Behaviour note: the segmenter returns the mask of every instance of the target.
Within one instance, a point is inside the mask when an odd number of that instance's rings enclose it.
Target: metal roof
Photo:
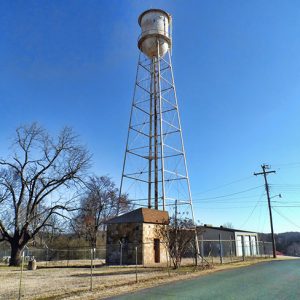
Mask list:
[[[141,20],[144,15],[150,12],[158,12],[164,14],[169,20],[170,23],[170,14],[165,11],[161,9],[148,9],[141,13],[138,19],[138,24],[141,25]]]
[[[228,228],[222,226],[218,227],[203,225],[205,226],[197,226],[197,228],[206,229],[212,229],[222,231],[237,232],[252,233],[256,233],[258,232],[248,231],[238,229]]]

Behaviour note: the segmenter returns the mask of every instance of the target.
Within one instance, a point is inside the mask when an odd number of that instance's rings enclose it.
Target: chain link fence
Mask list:
[[[258,241],[246,243],[244,244],[239,241],[233,240],[201,240],[199,243],[199,248],[201,257],[211,263],[216,263],[218,262],[223,263],[227,263],[231,262],[244,260],[248,258],[266,257],[270,257],[272,254],[272,243],[270,242]]]
[[[200,260],[205,260],[211,263],[224,263],[242,260],[252,257],[270,257],[272,254],[272,243],[263,241],[251,242],[247,244],[242,244],[235,240],[200,240],[199,243]],[[166,246],[162,243],[158,250],[153,243],[145,243],[141,244],[133,243],[121,243],[101,246],[92,251],[95,262],[105,264],[108,257],[109,259],[109,264],[116,265],[132,265],[137,263],[139,265],[145,265],[148,260],[142,257],[148,254],[154,255],[153,263],[158,263],[166,262],[170,254]],[[26,247],[24,251],[25,262],[32,258],[39,262],[49,265],[54,264],[59,262],[64,265],[68,265],[73,261],[83,261],[91,259],[91,248],[73,248],[59,249]],[[195,261],[196,252],[194,244],[190,243],[180,253],[178,259],[181,259],[183,263],[187,262]],[[0,249],[0,261],[8,264],[10,256],[10,249]]]
[[[105,264],[106,252],[106,246],[102,246],[95,249],[85,248],[68,248],[64,249],[42,248],[27,247],[23,249],[24,255],[24,262],[26,263],[34,258],[38,262],[40,267],[49,266],[73,266],[85,265],[91,258],[91,250],[92,252],[92,258],[95,262],[95,264]],[[10,254],[9,248],[4,250],[0,250],[0,260],[2,263],[9,264]]]
[[[66,285],[69,291],[78,290],[78,284],[86,291],[93,291],[94,288],[103,289],[108,286],[122,286],[141,281],[154,280],[180,274],[187,274],[193,270],[196,270],[195,266],[206,268],[213,265],[253,259],[262,257],[267,259],[272,253],[272,244],[268,242],[242,243],[234,240],[199,240],[200,257],[196,255],[196,248],[193,241],[181,248],[179,244],[172,251],[168,251],[167,245],[163,243],[158,244],[155,240],[151,243],[133,243],[121,242],[114,244],[100,246],[95,249],[85,248],[75,248],[59,249],[26,247],[22,253],[22,263],[19,272],[10,272],[10,268],[5,268],[1,270],[6,273],[1,277],[3,282],[0,294],[0,299],[31,299],[54,296],[66,292]],[[0,249],[0,260],[3,264],[9,264],[10,249]],[[33,258],[37,261],[38,271],[26,271]],[[181,267],[175,270],[174,266]]]

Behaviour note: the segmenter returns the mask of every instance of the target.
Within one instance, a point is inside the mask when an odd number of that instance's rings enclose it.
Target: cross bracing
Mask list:
[[[193,219],[192,202],[183,140],[175,86],[170,51],[165,56],[149,58],[140,53],[138,64],[127,139],[121,183],[121,193],[127,194],[130,201],[137,206],[166,210],[172,215],[176,204],[178,213]]]

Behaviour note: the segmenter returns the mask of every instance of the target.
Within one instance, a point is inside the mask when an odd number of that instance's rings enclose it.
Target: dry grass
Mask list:
[[[230,264],[215,264],[213,268],[202,270],[204,269],[192,267],[183,267],[178,270],[170,270],[170,277],[166,268],[148,268],[138,267],[138,283],[136,283],[135,267],[112,267],[100,266],[102,262],[96,262],[98,266],[93,271],[93,292],[89,292],[90,284],[90,276],[89,261],[69,262],[69,267],[61,267],[57,266],[47,267],[42,263],[38,264],[40,268],[35,271],[30,271],[24,270],[23,275],[22,294],[24,299],[41,299],[45,300],[64,299],[102,299],[107,297],[157,285],[173,281],[186,279],[204,275],[213,272],[231,268],[235,268],[245,266],[259,262],[266,261],[266,259],[253,259],[242,262],[237,262]],[[18,295],[18,291],[20,276],[20,269],[0,266],[0,280],[1,284],[0,295],[0,299],[16,299]]]

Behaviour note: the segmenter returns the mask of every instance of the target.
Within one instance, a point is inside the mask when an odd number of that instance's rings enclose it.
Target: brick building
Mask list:
[[[167,259],[167,254],[165,246],[162,242],[159,232],[161,227],[169,223],[169,218],[168,213],[169,212],[145,208],[140,208],[135,210],[114,218],[110,219],[107,223],[106,254],[106,264],[123,264],[127,265],[136,263],[136,253],[137,255],[137,264],[150,265],[160,263],[166,263]]]

